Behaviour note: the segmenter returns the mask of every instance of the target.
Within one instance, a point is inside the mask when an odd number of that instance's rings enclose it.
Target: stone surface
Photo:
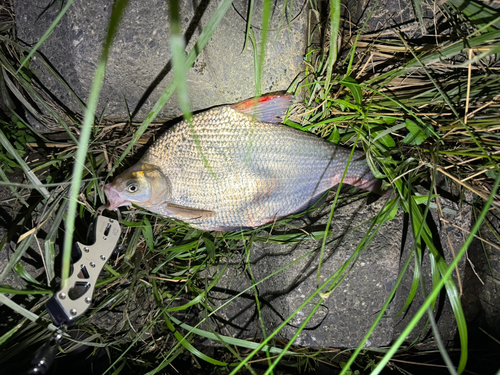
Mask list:
[[[337,286],[328,294],[324,294],[319,308],[296,339],[295,344],[304,346],[343,347],[357,346],[368,330],[388,297],[397,277],[399,266],[399,243],[392,238],[400,237],[401,215],[396,220],[384,224],[365,250],[352,262],[348,262],[370,227],[370,220],[383,205],[382,199],[367,206],[363,199],[337,208],[331,228],[334,235],[328,239],[323,258],[319,283],[325,283],[330,277],[334,281],[341,267],[347,264],[347,272],[337,280]],[[235,255],[217,288],[211,291],[210,298],[215,305],[220,307],[241,291],[250,288],[247,292],[217,311],[218,321],[222,332],[245,338],[259,338],[263,336],[262,325],[267,333],[272,332],[318,289],[317,272],[320,256],[321,240],[304,240],[296,244],[286,245],[254,242],[250,250],[250,264],[245,264],[245,255]],[[292,338],[320,298],[317,294],[292,319],[277,336],[288,341]],[[392,338],[393,320],[387,315],[375,330],[366,346],[381,346],[389,344]],[[261,310],[262,320],[258,320],[255,299],[248,268],[252,271],[254,278],[257,282],[263,280],[257,287]],[[324,229],[329,211],[327,207],[311,228],[305,227],[307,231]],[[275,275],[268,277],[280,269],[284,269]],[[328,292],[323,288],[322,293]]]
[[[128,118],[130,112],[137,121],[145,118],[172,78],[168,10],[165,1],[159,0],[131,1],[122,20],[109,59],[108,66],[97,113],[104,112],[107,118]],[[239,0],[234,2],[211,39],[186,76],[192,110],[205,109],[214,105],[225,104],[254,96],[254,54],[250,41],[244,48],[248,0]],[[87,99],[110,15],[112,1],[83,0],[73,4],[49,38],[39,49],[69,85],[83,101]],[[276,2],[273,7],[262,81],[262,92],[286,90],[292,81],[303,69],[302,61],[306,45],[307,12],[301,2],[290,2],[285,12],[283,2]],[[37,2],[36,7],[31,0],[14,0],[18,37],[29,45],[35,44],[57,15],[58,4],[49,1]],[[192,48],[201,31],[215,11],[219,2],[209,1],[194,2],[185,0],[180,2],[183,34],[188,42],[188,51]],[[56,97],[73,111],[81,114],[81,108],[67,90],[35,60],[31,64],[43,85]],[[181,115],[175,94],[159,115],[159,119],[170,119]],[[261,2],[257,0],[252,21],[256,38],[260,41]]]
[[[450,188],[443,179],[438,177],[438,185],[440,194],[439,203],[442,216],[435,203],[431,204],[429,211],[430,217],[428,223],[432,231],[433,242],[444,258],[447,264],[451,262],[462,246],[471,228],[471,206],[472,196],[471,192],[466,192],[464,198],[467,203],[460,205],[456,204],[460,191],[453,185],[451,189],[454,199],[450,194]],[[428,247],[424,251],[422,266],[422,277],[412,304],[402,314],[395,318],[395,335],[399,336],[421,306],[424,300],[424,295],[428,295],[433,286],[432,281],[431,265],[429,260]],[[441,338],[445,344],[452,345],[456,337],[457,324],[448,297],[443,289],[433,310]],[[404,307],[411,289],[414,275],[415,263],[413,255],[408,268],[403,278],[401,287],[397,291],[394,303],[395,313],[401,311]],[[430,325],[426,325],[428,315],[424,315],[420,322],[406,339],[407,342],[411,342],[419,337],[430,339],[425,343],[434,348],[433,336],[429,335]],[[462,281],[464,274],[465,259],[462,259],[453,275],[453,279],[459,291],[462,286]],[[413,246],[413,235],[409,227],[402,258],[401,269]],[[421,189],[421,194],[428,194],[425,190]],[[446,199],[447,196],[453,199]]]
[[[260,338],[271,332],[292,315],[297,308],[318,289],[317,276],[321,245],[321,240],[304,240],[298,244],[288,245],[254,242],[249,251],[248,262],[245,254],[237,254],[227,261],[228,268],[209,296],[213,304],[219,308],[212,323],[224,334],[229,334],[242,338]],[[294,341],[297,346],[350,347],[357,346],[369,329],[387,299],[413,246],[412,235],[401,209],[393,220],[385,223],[356,261],[347,265],[346,275],[330,293],[325,295],[313,317]],[[335,275],[354,253],[370,226],[369,221],[381,208],[385,201],[381,199],[368,205],[365,200],[353,201],[337,208],[332,223],[333,237],[329,238],[323,257],[320,284]],[[410,260],[410,265],[387,312],[368,340],[366,346],[384,346],[389,344],[402,333],[424,300],[422,286],[429,291],[432,287],[431,267],[426,253],[422,266],[423,277],[413,303],[403,314],[395,315],[404,307],[412,286],[414,271],[414,259]],[[440,207],[444,216],[439,215],[435,204],[430,206],[430,226],[434,228],[433,235],[435,244],[442,252],[447,263],[451,261],[464,242],[471,224],[471,208],[466,204],[459,206],[446,198],[440,198]],[[456,323],[447,297],[443,294],[439,299],[434,310],[441,337],[446,344],[451,344],[456,336]],[[293,338],[299,327],[320,298],[317,294],[292,319],[281,331],[277,337],[288,341]],[[425,315],[405,341],[409,344],[421,334],[428,348],[435,345],[428,327],[424,330],[427,317]],[[303,230],[310,232],[324,229],[329,211],[328,205],[314,220],[312,226],[304,226]],[[463,278],[464,260],[459,263],[460,280]],[[257,293],[261,310],[260,319],[257,310],[255,293]],[[251,274],[258,285],[256,290],[252,289]],[[210,270],[210,275],[223,268],[226,264]],[[439,188],[448,196],[444,185]],[[459,285],[456,272],[453,279]],[[282,227],[277,227],[277,232],[283,232]]]
[[[492,210],[487,216],[485,221],[478,234],[481,239],[474,240],[467,252],[469,261],[466,268],[464,293],[463,300],[466,316],[471,323],[473,341],[478,347],[495,348],[494,338],[500,338],[500,244],[498,238],[500,231],[500,219]]]

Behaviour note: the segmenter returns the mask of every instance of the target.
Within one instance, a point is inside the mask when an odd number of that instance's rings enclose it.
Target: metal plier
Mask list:
[[[121,232],[119,221],[120,217],[117,209],[118,220],[103,215],[104,206],[97,210],[97,216],[93,223],[93,227],[89,239],[90,245],[85,245],[78,242],[74,243],[72,251],[72,268],[70,276],[64,286],[60,288],[46,304],[45,306],[54,324],[58,328],[54,335],[38,350],[33,359],[28,374],[45,374],[52,364],[65,329],[83,315],[91,305],[94,291],[99,275],[116,248]]]

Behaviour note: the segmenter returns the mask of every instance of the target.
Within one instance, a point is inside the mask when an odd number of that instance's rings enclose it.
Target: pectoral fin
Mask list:
[[[165,209],[181,219],[196,219],[209,217],[215,215],[215,212],[210,210],[206,210],[193,208],[175,204],[171,203],[165,203]]]

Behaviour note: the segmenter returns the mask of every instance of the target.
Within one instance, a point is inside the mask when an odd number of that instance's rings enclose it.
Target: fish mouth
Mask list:
[[[118,191],[113,187],[109,184],[104,185],[104,191],[107,198],[109,202],[107,206],[108,211],[109,210],[114,210],[119,207],[130,205],[131,205],[131,202],[123,199]]]

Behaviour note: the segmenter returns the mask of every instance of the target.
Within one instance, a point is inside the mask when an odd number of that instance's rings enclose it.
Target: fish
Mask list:
[[[350,149],[335,145],[311,133],[302,131],[283,124],[281,119],[286,113],[295,98],[291,95],[268,95],[229,105],[215,107],[193,115],[190,119],[181,121],[170,128],[154,142],[137,163],[120,174],[103,188],[109,202],[107,208],[111,210],[133,204],[165,217],[181,220],[196,229],[211,231],[228,231],[255,228],[305,210],[318,201],[327,190],[340,183],[347,165],[346,174],[343,183],[380,194],[381,181],[372,174],[363,151]]]

